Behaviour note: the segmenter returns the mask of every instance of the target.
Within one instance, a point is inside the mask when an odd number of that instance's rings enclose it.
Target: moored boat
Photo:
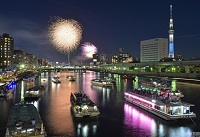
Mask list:
[[[130,103],[139,107],[162,118],[166,120],[188,119],[189,119],[197,117],[196,116],[196,114],[190,111],[190,107],[195,105],[189,103],[183,102],[181,101],[179,96],[175,94],[172,95],[167,97],[162,95],[158,96],[156,94],[149,92],[149,93],[136,89],[134,90],[125,92],[124,98]]]
[[[0,97],[6,97],[7,91],[5,84],[3,85],[1,85],[0,88]]]
[[[35,86],[35,80],[33,79],[29,79],[31,80],[28,80],[26,84],[27,88],[31,88]]]
[[[112,77],[104,77],[103,80],[108,81],[114,83],[116,83],[116,79]]]
[[[5,137],[28,137],[43,137],[47,136],[43,123],[43,122],[36,108],[33,104],[25,104],[21,103],[23,104],[17,104],[12,107],[10,111],[10,114],[8,120],[6,129],[6,133]]]
[[[44,93],[45,87],[43,86],[34,86],[34,87],[27,89],[24,93],[24,98],[25,100],[32,99],[37,99]]]
[[[101,79],[103,80],[99,79],[92,79],[91,82],[92,85],[96,86],[109,87],[115,86],[114,85],[112,81]]]
[[[71,105],[71,110],[75,118],[88,117],[98,117],[96,116],[100,115],[99,109],[97,107],[90,99],[85,93],[81,92],[77,92],[75,93],[71,93],[70,99],[72,106]]]

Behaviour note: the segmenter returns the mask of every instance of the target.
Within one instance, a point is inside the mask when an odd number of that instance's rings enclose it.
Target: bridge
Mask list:
[[[76,71],[79,72],[83,72],[87,70],[97,71],[104,72],[122,74],[120,75],[127,74],[141,76],[150,76],[169,77],[175,77],[186,78],[199,79],[200,77],[200,60],[195,60],[191,61],[181,61],[161,62],[154,62],[134,63],[127,63],[109,64],[105,64],[97,66],[74,66],[58,68],[41,68],[44,70],[55,70],[55,69],[63,71],[70,70]]]

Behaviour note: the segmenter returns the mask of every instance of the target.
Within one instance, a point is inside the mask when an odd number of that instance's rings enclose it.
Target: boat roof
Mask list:
[[[83,92],[82,91],[73,93],[72,94],[76,100],[76,104],[79,105],[84,104],[91,105],[95,105],[95,103],[90,100],[90,98]],[[86,100],[85,101],[80,98],[86,98]],[[80,101],[80,99],[81,99],[81,100]]]
[[[164,105],[169,106],[194,106],[194,104],[183,102],[181,101],[180,103],[179,101],[175,102],[165,102],[158,100],[148,97],[137,94],[129,91],[128,91],[124,93],[128,93],[143,99],[148,101],[151,102],[153,101],[151,100],[155,100],[157,101],[153,104],[155,104],[159,106],[166,106]]]
[[[41,123],[39,124],[43,123],[36,108],[33,104],[18,104],[16,105],[11,108],[9,118],[7,124],[7,128],[9,128],[11,130],[16,128],[16,123],[18,122],[22,122],[26,124],[23,124],[23,128],[32,128],[33,126],[29,121],[35,120],[36,123]]]

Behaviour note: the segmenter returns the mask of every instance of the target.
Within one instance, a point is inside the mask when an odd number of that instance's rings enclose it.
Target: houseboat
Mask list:
[[[28,80],[26,84],[27,88],[31,88],[35,86],[35,80],[33,79],[29,79],[31,80]]]
[[[113,82],[109,80],[107,80],[101,79],[103,80],[99,79],[92,79],[91,82],[92,85],[97,86],[106,87],[110,87],[114,86]]]
[[[76,93],[71,93],[70,99],[71,103],[72,107],[71,105],[71,110],[75,118],[90,117],[98,117],[96,116],[100,115],[99,109],[97,107],[84,92],[74,92]]]
[[[126,101],[143,109],[160,117],[166,120],[188,119],[189,119],[197,117],[196,116],[196,114],[190,111],[190,107],[194,106],[194,105],[189,103],[183,102],[181,100],[179,94],[176,95],[175,93],[167,94],[169,96],[167,96],[160,94],[159,96],[154,93],[147,91],[139,89],[134,89],[136,90],[125,92],[124,97]]]
[[[35,86],[31,88],[30,88],[26,90],[25,89],[24,95],[24,99],[27,100],[37,99],[44,93],[45,87],[43,86]]]
[[[44,127],[43,122],[36,108],[33,104],[27,104],[21,103],[13,106],[10,111],[10,115],[9,115],[7,124],[5,137],[26,137],[24,136],[33,137],[46,137],[47,135]]]

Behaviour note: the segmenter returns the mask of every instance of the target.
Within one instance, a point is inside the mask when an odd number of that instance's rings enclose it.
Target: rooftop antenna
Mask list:
[[[172,20],[172,5],[170,5],[170,17]]]

